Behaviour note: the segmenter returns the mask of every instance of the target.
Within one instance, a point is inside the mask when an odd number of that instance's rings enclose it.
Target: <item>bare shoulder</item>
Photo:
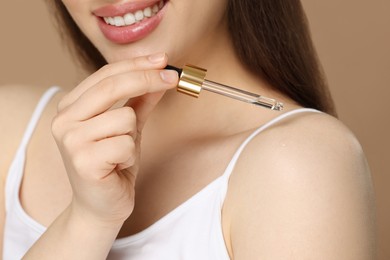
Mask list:
[[[23,135],[25,129],[36,105],[40,97],[46,89],[42,87],[19,85],[14,85],[6,85],[0,86],[0,139],[2,156],[0,156],[0,173],[3,178],[7,172],[9,166]]]
[[[374,253],[374,231],[373,198],[370,173],[363,151],[358,141],[351,131],[338,120],[326,114],[312,113],[302,113],[287,118],[261,133],[250,142],[241,155],[231,179],[225,209],[230,220],[232,243],[235,259],[252,259],[257,258],[278,259],[371,259]]]

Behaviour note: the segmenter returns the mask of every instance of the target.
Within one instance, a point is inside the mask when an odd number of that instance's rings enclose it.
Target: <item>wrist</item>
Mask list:
[[[67,210],[67,218],[70,225],[76,225],[81,226],[87,230],[91,229],[92,230],[98,231],[100,230],[106,232],[113,232],[117,234],[121,228],[125,220],[118,218],[107,219],[97,214],[94,214],[86,210],[82,207],[73,202],[68,206]]]

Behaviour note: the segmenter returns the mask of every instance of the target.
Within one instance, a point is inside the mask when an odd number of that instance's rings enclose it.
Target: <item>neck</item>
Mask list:
[[[230,135],[262,125],[262,121],[267,120],[279,114],[279,112],[272,111],[205,91],[202,91],[198,99],[190,97],[172,90],[166,93],[164,97],[156,109],[153,118],[157,121],[155,125],[167,125],[178,136],[185,134],[185,138],[200,138],[202,134],[205,137],[221,135]],[[228,37],[220,37],[208,46],[213,46],[205,51],[193,52],[197,54],[188,58],[186,63],[177,61],[174,65],[189,63],[201,67],[208,69],[207,79],[242,89],[268,97],[277,99],[282,101],[286,101],[285,97],[271,90],[271,89],[264,80],[248,71],[235,54],[232,44]],[[171,126],[175,126],[173,130]]]

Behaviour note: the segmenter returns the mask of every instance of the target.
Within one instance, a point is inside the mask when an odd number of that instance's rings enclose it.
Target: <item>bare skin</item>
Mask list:
[[[353,135],[338,121],[326,115],[316,114],[302,114],[283,121],[256,137],[243,153],[230,181],[228,193],[223,210],[223,225],[226,244],[231,257],[235,259],[252,259],[260,257],[267,259],[300,259],[304,258],[329,259],[368,259],[374,254],[372,200],[369,171],[360,147]],[[124,222],[114,220],[108,226],[96,225],[111,231],[111,238],[103,237],[107,242],[106,251],[95,257],[103,258],[114,238],[127,236],[143,230],[183,202],[220,175],[238,146],[253,129],[275,117],[276,113],[210,95],[196,101],[170,90],[150,116],[142,132],[142,158],[135,188],[137,192],[134,211],[130,211],[130,217]],[[69,223],[73,193],[60,153],[51,133],[51,123],[57,112],[58,101],[64,100],[65,93],[59,93],[50,103],[43,115],[29,146],[25,174],[21,191],[22,204],[27,213],[44,226],[48,226],[53,223]],[[14,154],[17,144],[32,108],[36,103],[42,89],[28,90],[36,96],[16,105],[6,103],[7,95],[25,96],[25,87],[1,87],[5,94],[1,104],[7,104],[1,111],[14,107],[20,117],[8,116],[4,124],[8,130],[19,124],[18,130],[2,136],[2,143],[6,143],[6,154]],[[1,170],[4,181],[12,155],[2,161]],[[31,252],[30,258],[40,257],[39,246],[45,247],[45,240]],[[77,217],[72,223],[79,228],[91,229]],[[297,107],[288,101],[287,111]],[[215,109],[202,111],[212,103]],[[53,239],[57,234],[48,232],[48,238]],[[171,127],[176,121],[182,122],[176,127]],[[153,134],[158,125],[159,135]],[[235,118],[235,124],[231,126],[231,118]],[[173,99],[176,107],[169,106]],[[196,129],[193,120],[202,131]],[[52,230],[60,229],[54,224]],[[51,255],[46,250],[44,256]]]
[[[174,74],[171,82],[164,82],[160,72],[168,62],[168,56],[157,62],[150,62],[148,57],[130,57],[118,60],[133,51],[106,43],[95,30],[88,14],[83,16],[83,11],[88,5],[69,0],[65,1],[78,17],[78,21],[88,36],[97,43],[110,64],[81,83],[56,95],[45,110],[29,145],[25,170],[20,196],[23,207],[30,216],[48,229],[26,255],[25,259],[51,259],[61,257],[65,259],[105,259],[115,238],[128,236],[143,230],[175,208],[222,174],[236,149],[253,130],[280,114],[205,92],[198,100],[179,94],[174,90],[177,80]],[[325,114],[303,113],[287,119],[271,127],[253,139],[241,156],[230,180],[228,192],[222,211],[222,223],[226,245],[232,259],[373,259],[375,253],[373,199],[369,170],[360,146],[349,130],[339,121]],[[262,78],[247,71],[235,55],[226,30],[220,26],[191,51],[178,47],[187,45],[184,39],[176,39],[179,43],[169,55],[173,65],[187,61],[209,69],[208,78],[281,100],[286,104],[285,112],[300,107],[290,99],[272,90]],[[5,157],[0,158],[0,170],[3,183],[18,144],[31,113],[44,89],[21,86],[5,86],[0,88],[0,125],[4,128],[0,140]],[[152,37],[128,47],[136,53],[147,53],[151,50],[173,48],[168,41],[157,45]],[[131,98],[127,108],[111,109],[111,104]],[[173,11],[176,6],[196,3],[189,1],[171,1]],[[171,17],[187,16],[184,6]],[[4,222],[4,201],[1,200],[1,228]],[[216,6],[210,19],[218,16],[215,11],[220,10],[222,18],[223,8]],[[209,29],[210,21],[203,21]],[[210,2],[203,1],[205,7]]]

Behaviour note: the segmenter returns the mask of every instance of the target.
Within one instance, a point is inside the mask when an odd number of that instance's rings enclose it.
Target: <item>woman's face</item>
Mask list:
[[[194,57],[202,56],[213,46],[222,35],[226,35],[225,13],[227,0],[169,0],[165,1],[157,0],[62,0],[62,1],[75,21],[83,32],[99,50],[109,63],[121,60],[162,51],[167,53],[170,58],[170,63],[174,65],[182,63]]]

